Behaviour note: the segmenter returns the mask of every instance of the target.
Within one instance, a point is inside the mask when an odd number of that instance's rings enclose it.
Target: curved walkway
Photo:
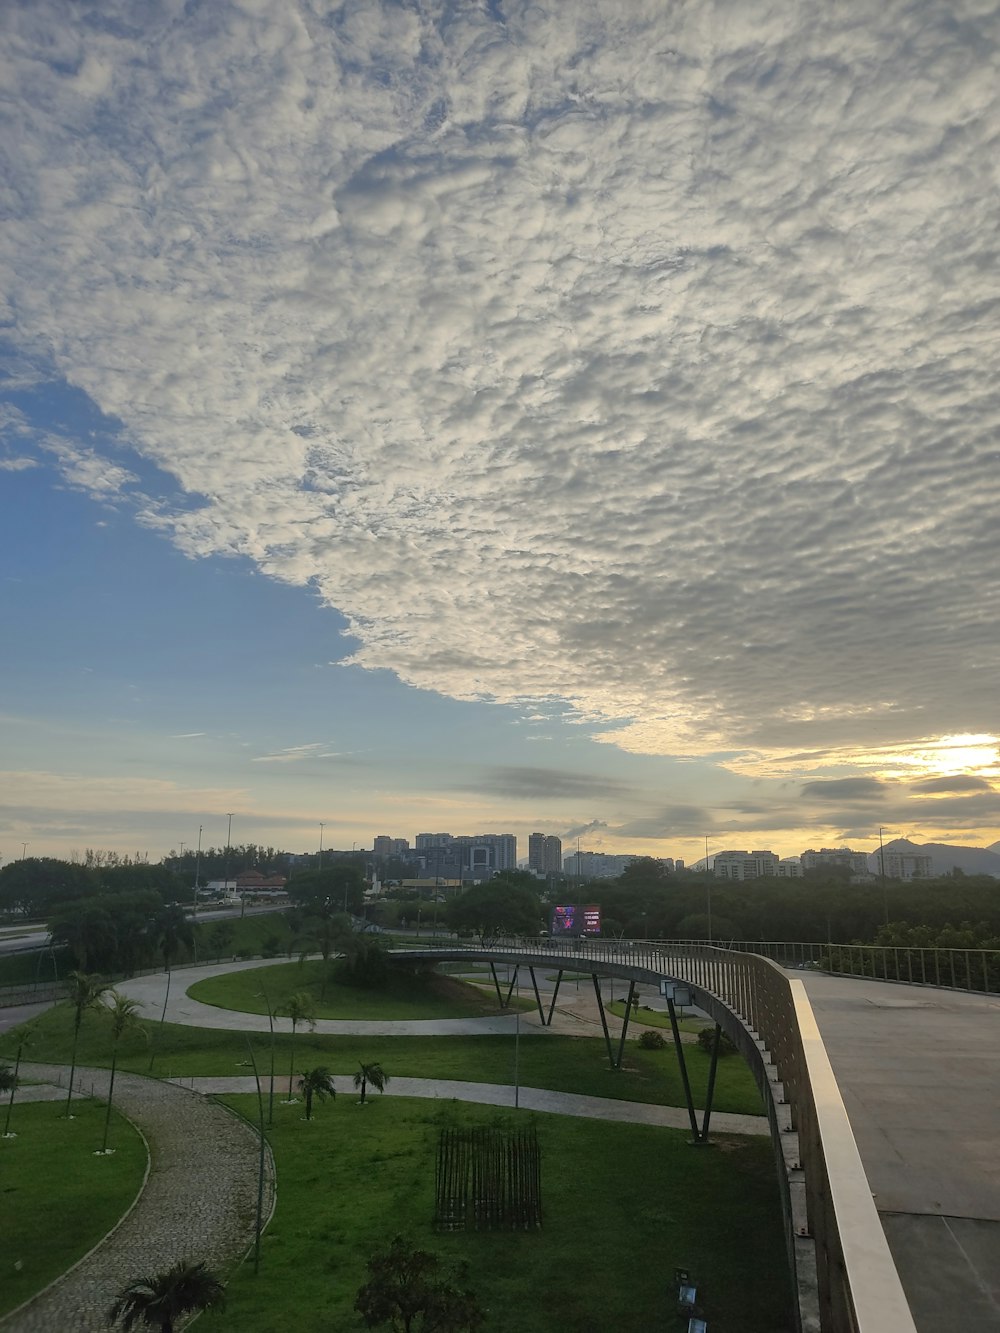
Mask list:
[[[251,1129],[220,1106],[186,1089],[160,1081],[120,1072],[115,1080],[115,1106],[143,1132],[151,1151],[149,1178],[130,1214],[92,1252],[38,1296],[0,1322],[5,1333],[94,1333],[108,1328],[107,1310],[126,1283],[186,1258],[196,1258],[223,1270],[244,1254],[253,1239],[258,1177],[258,1139]],[[110,1071],[94,1068],[79,1068],[77,1087],[106,1098]],[[63,1065],[22,1064],[23,1077],[65,1085],[67,1070]],[[269,1190],[274,1188],[268,1161]]]
[[[187,987],[214,976],[285,964],[288,959],[279,958],[199,965],[173,971],[166,1011],[166,1020],[182,1025],[242,1032],[269,1032],[267,1014],[255,1014],[206,1004],[186,994]],[[382,1020],[318,1019],[311,1031],[318,1035],[400,1036],[452,1035],[457,1036],[512,1035],[518,1022],[517,1013],[494,1017],[456,1019]],[[537,1008],[520,1011],[520,1023],[540,1033],[592,1035],[599,1020],[595,999],[589,987],[574,991],[567,985],[561,994],[551,1027],[543,1026]],[[159,1019],[166,994],[166,973],[160,972],[116,983],[116,989],[141,1004],[144,1018]],[[275,1016],[275,1032],[291,1033],[291,1022],[287,1017]],[[607,1011],[609,1030],[620,1031],[621,1020]],[[640,1017],[630,1020],[630,1031],[639,1032],[643,1025]],[[552,987],[540,982],[543,998]],[[531,993],[522,984],[521,997]]]
[[[690,1129],[687,1109],[558,1092],[521,1086],[515,1100],[520,1109],[579,1117],[683,1129]],[[515,1106],[514,1086],[463,1081],[393,1077],[383,1094],[369,1094],[370,1100],[382,1095],[449,1100],[507,1107]],[[255,1078],[244,1076],[206,1076],[171,1080],[176,1084],[203,1094],[251,1094],[256,1092]],[[767,1117],[715,1112],[711,1118],[711,1128],[721,1134],[769,1135]],[[356,1093],[352,1075],[332,1077],[337,1094]],[[275,1095],[282,1100],[287,1094],[287,1078],[275,1077]],[[267,1079],[262,1077],[261,1084],[266,1096]]]

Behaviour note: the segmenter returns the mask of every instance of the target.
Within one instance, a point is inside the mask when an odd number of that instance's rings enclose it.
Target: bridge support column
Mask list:
[[[543,1026],[545,1025],[545,1017],[535,974],[535,970],[533,966],[529,966],[529,973],[531,980],[539,1015]]]
[[[603,1002],[598,974],[592,973],[592,979],[593,983],[609,1060],[612,1069],[616,1068],[606,1014]]]
[[[490,959],[489,966],[496,991],[499,1006],[502,1010],[505,1006],[494,962]]]
[[[557,973],[556,981],[550,1003],[547,1022],[544,1025],[551,1027],[556,1001],[561,983],[564,973],[561,967]]]
[[[692,1134],[692,1143],[697,1146],[704,1146],[708,1140],[708,1128],[711,1112],[721,1028],[717,1023],[703,1125],[699,1128],[675,1010],[673,998],[667,995],[668,1010],[685,1096]]]
[[[633,979],[630,983],[628,994],[626,1001],[626,1011],[621,1032],[618,1050],[616,1068],[620,1070],[622,1061],[624,1048],[635,995],[636,983]]]

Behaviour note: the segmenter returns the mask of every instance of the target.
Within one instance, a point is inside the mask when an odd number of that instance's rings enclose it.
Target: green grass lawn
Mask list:
[[[383,987],[373,989],[342,985],[329,978],[329,968],[319,959],[277,964],[205,978],[188,987],[187,993],[198,1001],[218,1007],[260,1014],[268,1012],[261,986],[265,987],[271,1004],[279,1008],[290,994],[301,991],[313,997],[316,1018],[382,1020],[472,1018],[500,1014],[494,988],[485,994],[479,988],[458,979],[427,972],[390,971]],[[529,1009],[533,1001],[512,996],[510,1008]]]
[[[18,1306],[80,1259],[111,1229],[137,1196],[146,1168],[146,1148],[140,1136],[126,1120],[113,1112],[110,1142],[116,1153],[109,1156],[93,1156],[102,1143],[105,1105],[88,1099],[73,1099],[73,1120],[63,1118],[64,1102],[14,1104],[11,1127],[18,1137],[0,1140],[0,1315]]]
[[[672,1046],[659,1051],[643,1051],[634,1040],[627,1041],[621,1070],[611,1070],[602,1037],[568,1037],[546,1032],[527,1035],[521,1026],[519,1078],[523,1086],[675,1106],[684,1104],[682,1082]],[[381,1063],[389,1075],[513,1084],[514,1036],[448,1037],[394,1037],[320,1036],[301,1029],[295,1038],[295,1063],[298,1070],[324,1064],[335,1074],[352,1074],[360,1061]],[[248,1049],[242,1034],[167,1023],[158,1041],[154,1072],[161,1076],[231,1075],[244,1072]],[[31,1031],[31,1060],[69,1064],[73,1015],[65,1004],[0,1037],[0,1057],[13,1059],[20,1032]],[[749,1114],[764,1113],[749,1067],[738,1056],[719,1063],[714,1109]],[[110,1043],[106,1022],[88,1013],[81,1026],[78,1056],[79,1064],[110,1065]],[[137,1034],[123,1038],[119,1050],[119,1068],[147,1074],[151,1048]],[[684,1052],[696,1103],[703,1104],[710,1057],[691,1045]],[[260,1066],[269,1067],[269,1041],[267,1032],[251,1035],[255,1054]],[[288,1071],[290,1034],[276,1035],[276,1069]],[[144,1023],[150,1033],[158,1024]]]
[[[669,1014],[661,1011],[652,1011],[640,1005],[638,1011],[633,1009],[630,1025],[638,1024],[644,1027],[670,1028]],[[681,1032],[698,1033],[707,1027],[714,1027],[713,1021],[708,1019],[678,1016],[678,1027]],[[625,1002],[616,1000],[605,1007],[619,1018],[624,1018]]]
[[[278,1107],[271,1136],[279,1180],[276,1216],[263,1238],[260,1274],[247,1263],[230,1279],[226,1312],[202,1316],[200,1327],[255,1333],[315,1333],[363,1328],[352,1306],[370,1254],[399,1232],[448,1261],[463,1259],[469,1263],[470,1284],[489,1313],[483,1333],[592,1333],[596,1329],[633,1333],[686,1328],[674,1311],[673,1268],[686,1267],[694,1274],[712,1333],[789,1333],[790,1297],[772,1152],[767,1139],[724,1138],[712,1149],[692,1150],[683,1132],[514,1112],[475,1106],[377,1098],[367,1109],[343,1096],[319,1108],[307,1125],[299,1107]],[[522,1124],[535,1121],[542,1153],[543,1228],[530,1233],[435,1233],[432,1228],[435,1161],[441,1127],[489,1123]],[[251,1098],[226,1098],[248,1117],[255,1112]]]

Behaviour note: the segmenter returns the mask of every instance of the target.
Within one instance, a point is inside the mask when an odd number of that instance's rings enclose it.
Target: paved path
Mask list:
[[[95,1333],[108,1328],[106,1313],[120,1289],[128,1282],[185,1258],[197,1258],[223,1270],[243,1255],[252,1241],[258,1182],[258,1139],[248,1127],[221,1107],[188,1090],[164,1082],[119,1072],[115,1082],[115,1106],[143,1131],[151,1150],[151,1170],[137,1204],[116,1230],[74,1268],[26,1306],[0,1322],[5,1333]],[[108,1070],[85,1068],[78,1071],[81,1086],[99,1097],[107,1096]],[[22,1064],[23,1077],[57,1083],[67,1077],[64,1066]]]
[[[520,1087],[516,1104],[522,1109],[579,1117],[687,1129],[689,1124],[687,1109]],[[393,1077],[382,1095],[451,1100],[509,1107],[515,1106],[515,1089],[511,1086],[462,1081]],[[178,1078],[171,1082],[199,1093],[254,1093],[257,1087],[253,1077],[242,1076]],[[759,1135],[770,1134],[767,1118],[731,1113],[712,1113],[711,1129],[720,1133]],[[352,1076],[333,1076],[337,1094],[356,1094]],[[287,1096],[287,1079],[275,1079],[275,1097],[281,1099]],[[262,1086],[267,1096],[268,1080],[262,1078]]]
[[[218,975],[263,968],[288,963],[286,958],[211,964],[176,970],[172,976],[165,1019],[177,1024],[242,1032],[268,1032],[269,1028],[267,1014],[253,1014],[205,1004],[185,994],[195,982]],[[312,1032],[328,1035],[397,1036],[451,1035],[456,1036],[512,1035],[519,1019],[514,1013],[485,1018],[416,1020],[358,1020],[318,1019]],[[520,1011],[520,1023],[536,1032],[599,1036],[602,1032],[593,989],[589,984],[575,989],[572,983],[563,983],[551,1028],[543,1026],[537,1008]],[[119,982],[115,988],[141,1004],[144,1018],[159,1019],[167,990],[165,972]],[[291,1033],[291,1022],[287,1017],[275,1017],[275,1031]],[[613,1034],[621,1033],[621,1019],[607,1012],[608,1027]],[[643,1028],[641,1017],[630,1021],[629,1032],[637,1035]],[[552,985],[539,975],[540,992],[551,991]],[[531,994],[526,983],[522,982],[520,997]],[[683,1033],[683,1040],[696,1041],[696,1036]]]

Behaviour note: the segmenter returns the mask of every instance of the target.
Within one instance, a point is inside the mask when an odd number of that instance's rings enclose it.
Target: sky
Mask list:
[[[0,17],[0,192],[0,859],[111,849],[160,856],[179,848],[250,841],[290,849],[370,847],[375,834],[516,832],[546,831],[587,849],[695,859],[728,848],[876,847],[879,834],[984,846],[1000,839],[998,642],[1000,546],[1000,222],[1000,6],[992,0],[564,0],[546,5],[509,0],[8,0]]]

